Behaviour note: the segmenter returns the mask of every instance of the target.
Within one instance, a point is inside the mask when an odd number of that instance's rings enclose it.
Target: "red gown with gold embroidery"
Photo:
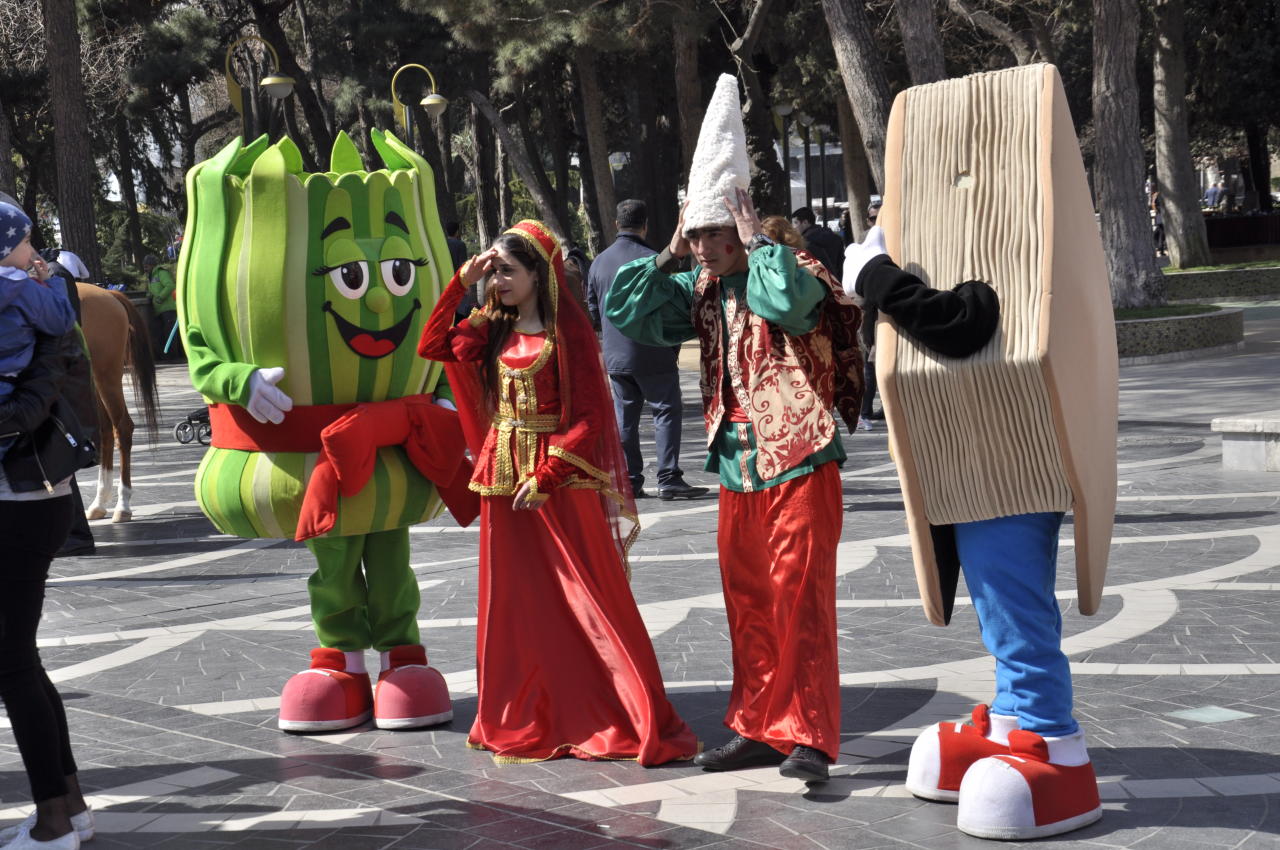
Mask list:
[[[512,333],[502,351],[498,407],[478,452],[471,488],[481,494],[477,647],[478,709],[467,744],[494,752],[496,761],[537,761],[568,755],[584,758],[634,759],[647,766],[694,756],[699,742],[667,700],[654,650],[631,592],[607,505],[610,484],[604,471],[592,463],[601,434],[617,434],[608,398],[595,398],[594,381],[574,383],[572,401],[561,390],[561,375],[572,376],[581,364],[559,364],[556,335]],[[490,325],[476,318],[448,327],[465,290],[456,276],[435,308],[418,349],[424,356],[449,363],[471,363],[482,359]],[[546,501],[536,510],[512,510],[513,493],[532,476]],[[582,351],[576,358],[600,369],[598,352]]]

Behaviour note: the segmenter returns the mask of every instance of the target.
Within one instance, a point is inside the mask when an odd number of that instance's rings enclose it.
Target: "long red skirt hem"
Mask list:
[[[493,752],[497,763],[533,762],[568,756],[587,759],[634,760],[649,766],[694,756],[700,743],[667,700],[657,660],[608,529],[598,495],[592,490],[561,488],[537,511],[513,511],[511,497],[484,497],[481,510],[480,577],[477,653],[478,709],[467,745]]]

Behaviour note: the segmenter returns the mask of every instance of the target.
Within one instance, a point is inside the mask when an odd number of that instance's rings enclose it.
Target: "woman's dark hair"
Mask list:
[[[480,368],[486,406],[492,412],[497,410],[499,358],[518,317],[517,308],[503,305],[495,291],[489,291],[486,296],[484,308],[491,318],[488,338]],[[523,236],[512,233],[503,233],[492,245],[508,254],[526,268],[532,270],[535,274],[540,317],[545,325],[552,317],[551,299],[548,264]],[[547,327],[548,334],[554,333],[554,328]]]

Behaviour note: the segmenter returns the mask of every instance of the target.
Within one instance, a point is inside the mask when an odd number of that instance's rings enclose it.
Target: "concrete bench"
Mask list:
[[[1211,430],[1222,433],[1223,449],[1223,465],[1225,469],[1252,471],[1267,471],[1280,472],[1280,409],[1255,414],[1215,418],[1211,423]]]

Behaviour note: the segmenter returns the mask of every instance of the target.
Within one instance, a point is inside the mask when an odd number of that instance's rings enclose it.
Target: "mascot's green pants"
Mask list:
[[[370,647],[380,652],[388,652],[396,647],[421,643],[417,615],[420,604],[420,594],[415,576],[409,566],[409,535],[407,527],[363,535],[312,539],[305,542],[316,559],[318,567],[307,582],[315,631],[321,646],[347,652],[355,652]]]

